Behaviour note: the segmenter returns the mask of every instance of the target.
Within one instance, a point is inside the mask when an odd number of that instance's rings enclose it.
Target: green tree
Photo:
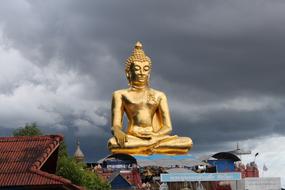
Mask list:
[[[68,157],[67,147],[64,141],[63,140],[60,144],[58,153],[58,157],[59,159],[63,157]]]
[[[39,136],[44,134],[40,131],[40,130],[35,122],[31,123],[28,123],[24,126],[26,127],[16,129],[13,133],[13,136]]]
[[[96,173],[90,171],[86,171],[84,174],[83,179],[83,186],[84,186],[90,190],[110,190],[111,188],[110,184],[106,182],[102,181]]]
[[[81,185],[83,180],[84,170],[82,166],[76,162],[73,158],[64,156],[58,160],[57,172],[55,173],[58,175],[68,179],[72,181],[74,184]]]
[[[82,163],[81,162],[77,162],[74,158],[70,157],[67,157],[63,156],[63,157],[59,159],[56,174],[72,181],[74,184],[83,186],[87,188],[89,190],[110,190],[111,186],[107,183],[101,180],[97,174],[93,172],[86,170],[86,166]]]

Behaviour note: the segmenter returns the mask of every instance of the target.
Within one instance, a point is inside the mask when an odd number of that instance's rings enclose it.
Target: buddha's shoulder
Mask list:
[[[155,96],[160,97],[166,97],[165,93],[161,91],[151,88],[150,87],[150,92],[154,94]]]

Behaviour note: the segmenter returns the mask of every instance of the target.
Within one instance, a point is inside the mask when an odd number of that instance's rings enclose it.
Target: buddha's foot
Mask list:
[[[190,149],[188,148],[174,148],[176,149],[168,148],[155,148],[157,149],[153,149],[153,154],[160,154],[175,155],[181,155],[186,154],[188,153]]]
[[[150,147],[142,147],[138,148],[114,148],[110,151],[114,154],[123,153],[123,154],[138,155],[144,155],[159,154],[176,155],[180,155],[187,154],[190,149],[188,148],[168,148],[160,147],[156,148]]]
[[[109,149],[113,154],[120,153],[135,155],[140,155],[161,154],[167,154],[172,155],[187,154],[190,149],[191,149],[193,144],[191,139],[187,137],[179,137],[175,135],[173,136],[166,135],[166,136],[152,138],[151,140],[143,140],[137,137],[132,136],[128,134],[128,141],[126,142],[124,147],[120,147],[117,143],[116,139],[113,137],[108,141],[108,145]]]

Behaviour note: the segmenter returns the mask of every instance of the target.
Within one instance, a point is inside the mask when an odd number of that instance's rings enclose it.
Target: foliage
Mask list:
[[[107,190],[111,189],[109,184],[104,182],[99,178],[97,174],[92,172],[85,169],[85,165],[84,164],[79,162],[78,164],[74,158],[68,157],[61,157],[58,163],[57,175],[61,176],[70,180],[74,183],[74,184],[83,186],[90,190]]]
[[[78,164],[73,158],[67,157],[62,157],[62,158],[58,160],[58,165],[56,174],[63,177],[68,179],[72,181],[74,184],[81,185],[83,180],[84,170],[82,166],[83,165]]]
[[[64,141],[62,141],[59,146],[58,155],[58,159],[62,158],[63,157],[68,157],[67,147]]]
[[[35,122],[31,123],[28,123],[24,126],[26,127],[16,129],[13,133],[13,136],[36,136],[43,135],[42,133]]]
[[[85,171],[83,179],[83,186],[87,187],[87,189],[93,190],[97,189],[95,190],[107,190],[111,189],[111,188],[110,184],[107,183],[101,180],[97,174],[93,172],[89,171]]]

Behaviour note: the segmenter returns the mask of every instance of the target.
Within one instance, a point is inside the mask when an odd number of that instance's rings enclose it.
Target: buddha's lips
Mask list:
[[[147,78],[147,76],[143,75],[145,76],[139,76],[136,78],[140,81],[145,81]]]

